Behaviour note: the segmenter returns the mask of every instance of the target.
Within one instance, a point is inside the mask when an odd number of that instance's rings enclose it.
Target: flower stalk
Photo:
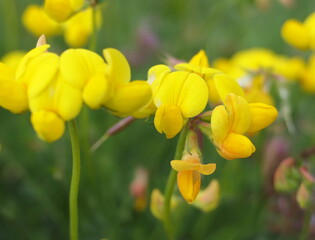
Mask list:
[[[167,233],[170,240],[174,239],[174,230],[172,226],[170,210],[170,207],[171,199],[175,185],[176,181],[177,173],[175,170],[171,169],[166,186],[164,194],[165,198],[164,197],[163,217],[163,221],[165,230]],[[187,126],[182,129],[182,130],[179,137],[174,157],[174,159],[181,159],[184,150],[186,139],[186,137],[188,132],[188,128]]]
[[[72,151],[73,163],[72,170],[72,174],[70,190],[69,201],[70,226],[70,240],[78,240],[78,196],[80,176],[80,167],[81,169],[80,160],[80,147],[79,142],[78,131],[75,120],[74,119],[69,121],[69,129],[71,141]]]

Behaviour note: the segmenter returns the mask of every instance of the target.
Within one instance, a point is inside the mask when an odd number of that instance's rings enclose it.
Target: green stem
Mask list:
[[[164,228],[168,235],[170,240],[175,238],[174,237],[174,231],[172,226],[170,210],[171,199],[175,185],[177,174],[177,172],[172,169],[171,169],[166,186],[164,194],[164,206],[163,211],[164,209],[163,216]],[[182,129],[177,145],[174,157],[174,159],[178,160],[182,158],[183,151],[185,146],[186,137],[188,132],[188,127],[186,127]]]
[[[69,121],[69,129],[71,141],[73,161],[72,174],[69,201],[70,226],[70,240],[78,240],[78,193],[79,189],[80,173],[80,148],[79,141],[78,132],[75,120],[74,119]]]
[[[97,13],[96,12],[96,1],[94,0],[90,0],[91,4],[92,12],[92,33],[90,39],[89,45],[89,49],[92,51],[96,51],[97,38],[97,34],[96,17]]]

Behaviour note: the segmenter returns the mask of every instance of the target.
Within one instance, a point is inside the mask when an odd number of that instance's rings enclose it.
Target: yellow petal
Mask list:
[[[209,64],[207,56],[204,50],[200,50],[197,54],[193,56],[189,62],[189,64],[190,64],[202,67],[209,67]]]
[[[108,88],[109,84],[108,83],[108,79],[102,74],[97,74],[90,78],[83,91],[83,97],[84,101],[91,109],[95,109],[100,108],[102,104],[108,100],[109,96],[108,92]]]
[[[249,105],[243,97],[237,96],[234,94],[228,94],[226,98],[226,107],[229,113],[230,119],[230,131],[240,134],[244,134],[248,129],[251,123],[251,113],[249,109]]]
[[[174,66],[174,70],[175,69],[179,71],[183,71],[192,72],[198,74],[202,77],[203,77],[202,74],[203,68],[201,66],[189,64],[190,63],[179,63]]]
[[[109,76],[110,80],[114,82],[115,85],[123,84],[125,83],[129,83],[131,77],[131,73],[128,61],[127,60],[123,54],[119,51],[115,49],[111,48],[108,48],[103,50],[103,54],[108,64],[109,68]]]
[[[194,170],[196,169],[196,165],[200,164],[201,163],[190,162],[192,161],[178,160],[172,160],[170,163],[172,167],[175,171],[181,171],[190,170]]]
[[[67,27],[64,33],[64,38],[66,43],[71,47],[76,48],[84,46],[87,44],[90,34],[90,32],[84,28],[83,28],[79,25],[72,25],[68,27]]]
[[[69,18],[71,14],[72,14],[80,8],[81,8],[84,2],[83,0],[45,0],[45,2],[44,6],[45,10],[49,15],[50,17],[59,22],[62,22]]]
[[[217,145],[219,154],[224,158],[228,160],[230,160],[238,158],[245,158],[250,156],[256,150],[255,147],[248,138],[243,135],[230,132],[224,141],[220,146],[218,146]]]
[[[105,74],[106,70],[106,65],[102,58],[98,55],[91,51],[83,49],[69,49],[61,54],[60,59],[60,69],[63,76],[66,81],[67,81],[75,87],[82,89],[90,77],[91,77],[98,73],[102,73]]]
[[[42,7],[35,5],[29,5],[25,10],[22,16],[22,21],[27,30],[33,34],[38,37],[42,35],[43,34],[49,37],[52,36],[57,35],[61,33],[61,26],[55,21],[49,17]]]
[[[46,44],[39,47],[37,47],[29,51],[21,60],[18,66],[16,73],[16,80],[19,81],[23,76],[27,69],[30,62],[35,58],[46,51],[50,46]]]
[[[65,125],[63,120],[57,116],[54,112],[48,111],[40,111],[32,113],[31,117],[31,121],[33,126],[39,138],[43,140],[48,142],[52,142],[57,140],[62,137],[63,134],[65,129]]]
[[[261,103],[251,103],[250,102],[249,107],[251,114],[251,123],[249,127],[248,132],[253,133],[258,131],[268,126],[274,122],[276,120],[278,113],[275,107]]]
[[[72,119],[76,117],[80,112],[82,105],[82,100],[81,91],[78,89],[74,87],[62,79],[62,77],[59,77],[56,84],[54,100],[53,107],[63,120],[67,121]]]
[[[244,97],[245,97],[244,91],[242,89],[238,83],[232,78],[227,75],[223,74],[215,74],[214,77],[215,85],[218,92],[222,101],[224,104],[225,105],[227,95],[231,93],[233,93],[239,96]]]
[[[0,64],[0,106],[12,112],[13,113],[20,113],[28,109],[28,103],[26,91],[26,88],[24,84],[14,81],[14,75],[10,68],[1,63]]]
[[[149,84],[145,81],[133,81],[127,84],[121,85],[116,90],[114,96],[106,102],[104,104],[108,109],[118,116],[126,116],[130,115],[134,112],[143,107],[150,101],[152,97],[152,93]]]
[[[223,141],[226,137],[229,131],[229,119],[228,114],[224,106],[223,105],[219,105],[221,106],[218,106],[213,110],[211,118],[211,124],[212,136],[215,142],[219,142]]]
[[[284,24],[281,29],[281,33],[282,37],[286,42],[295,47],[302,50],[305,50],[309,48],[309,38],[307,30],[303,25],[302,23],[294,19],[288,19]]]
[[[210,78],[206,80],[206,83],[208,87],[209,99],[212,104],[216,104],[220,103],[221,100],[218,92],[215,86],[215,82],[213,78]]]
[[[197,74],[191,73],[183,83],[178,100],[177,104],[180,108],[183,116],[186,118],[190,118],[195,116],[202,112],[206,106],[208,99],[208,91],[207,86],[203,79],[199,76]]]
[[[177,175],[177,184],[180,192],[183,197],[188,203],[192,203],[195,199],[198,193],[199,193],[201,182],[201,176],[199,172],[195,171],[188,170],[186,171],[179,171]]]
[[[157,65],[156,65],[150,68],[148,72],[148,82],[151,86],[152,88],[153,96],[159,89],[160,85],[161,85],[164,78],[167,74],[171,72],[170,68],[168,66],[161,64]]]
[[[70,0],[71,7],[76,11],[81,8],[84,3],[84,0]]]
[[[24,56],[26,53],[22,51],[17,50],[7,53],[4,57],[3,55],[2,61],[4,64],[10,67],[15,70],[16,70],[21,60]]]
[[[205,107],[207,103],[208,95],[207,87],[204,81],[201,77],[196,74],[182,71],[177,71],[166,75],[158,91],[155,96],[154,101],[155,105],[158,107],[164,104],[171,104],[175,105],[179,107],[182,113],[185,118],[189,118],[195,116],[201,112]]]
[[[28,91],[28,96],[29,98],[33,98],[37,96],[40,92],[45,90],[53,79],[56,78],[57,71],[59,66],[59,58],[56,54],[45,52],[40,55],[36,58],[32,60],[29,64],[30,65],[24,77],[28,80],[22,80],[28,82],[29,82]]]
[[[176,134],[180,132],[184,123],[184,121],[180,110],[177,106],[169,104],[164,104],[158,108],[156,112],[154,120],[154,124],[158,132],[163,133],[165,133],[167,138],[171,138],[175,136]]]
[[[199,164],[196,170],[202,174],[204,175],[208,175],[212,174],[215,170],[216,168],[216,164],[212,163],[208,163],[210,164]]]

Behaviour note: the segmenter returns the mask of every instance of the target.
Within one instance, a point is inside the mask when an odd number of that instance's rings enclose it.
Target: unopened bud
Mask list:
[[[276,170],[275,174],[274,175],[274,186],[276,190],[284,192],[291,192],[297,189],[300,181],[300,174],[298,170],[295,165],[295,160],[292,158],[285,158],[280,164]]]

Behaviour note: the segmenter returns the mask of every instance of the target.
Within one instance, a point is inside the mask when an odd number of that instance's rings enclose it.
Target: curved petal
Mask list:
[[[208,90],[207,86],[205,82],[199,75],[192,73],[190,73],[184,82],[183,82],[177,104],[179,106],[184,117],[187,118],[193,117],[197,115],[203,111],[207,104],[208,100]]]
[[[104,57],[108,64],[109,68],[109,79],[116,85],[127,83],[131,82],[130,81],[131,76],[131,72],[128,61],[127,60],[123,54],[119,51],[113,48],[108,48],[103,50],[103,53]]]
[[[22,16],[22,20],[23,24],[28,31],[38,37],[42,35],[43,34],[48,37],[54,36],[60,34],[62,31],[61,25],[48,16],[48,15],[44,9],[40,6],[34,5],[29,5],[24,11]]]
[[[59,65],[59,56],[53,53],[46,52],[33,59],[29,64],[29,66],[25,73],[23,78],[24,78],[23,82],[28,82],[28,98],[34,98],[48,87],[48,86],[56,77]]]
[[[164,104],[158,108],[156,112],[154,120],[154,124],[158,132],[163,133],[165,133],[167,138],[171,138],[175,136],[178,132],[179,133],[183,126],[184,122],[180,109],[177,106],[169,104]]]
[[[226,98],[226,107],[229,113],[230,119],[230,131],[240,134],[244,134],[248,129],[250,125],[251,121],[251,113],[249,109],[249,106],[246,100],[243,98],[234,94],[228,94]]]
[[[90,77],[98,73],[102,73],[105,74],[107,68],[105,63],[101,57],[95,53],[91,51],[83,49],[69,49],[62,53],[60,57],[60,70],[65,80],[67,81],[75,87],[82,89]]]
[[[91,77],[85,86],[85,87],[83,91],[83,98],[85,103],[92,109],[96,109],[100,108],[102,104],[106,103],[110,96],[108,87],[109,89],[108,79],[102,74],[98,74]]]
[[[65,81],[60,77],[57,81],[55,92],[54,101],[53,105],[56,112],[60,115],[63,120],[67,121],[72,119],[76,117],[80,112],[82,105],[82,100],[81,91],[78,89],[74,87]]]
[[[192,171],[188,170],[189,171],[179,171],[177,175],[177,182],[179,190],[184,199],[189,203],[192,203],[195,199],[198,193],[199,193],[201,182],[201,177],[200,173],[196,171]]]
[[[250,133],[253,133],[258,131],[268,126],[273,123],[276,119],[278,115],[277,109],[275,107],[261,103],[251,103],[250,102],[249,107],[251,114],[251,123],[248,130],[246,130]]]
[[[14,81],[13,77],[13,73],[10,72],[9,67],[7,70],[5,65],[1,63],[0,64],[0,106],[12,112],[13,113],[20,113],[28,109],[28,102],[25,85],[19,82]]]
[[[244,91],[243,90],[237,82],[237,81],[225,74],[215,74],[214,77],[215,85],[218,92],[222,101],[224,104],[224,106],[226,102],[226,98],[228,94],[233,93],[239,96],[244,97],[245,97]]]
[[[196,163],[188,161],[182,160],[172,160],[170,163],[172,167],[175,171],[181,171],[190,170],[194,170],[196,169],[196,165],[200,164],[201,163]]]
[[[122,85],[116,89],[114,96],[106,102],[104,104],[105,108],[106,107],[116,115],[119,116],[126,116],[130,115],[134,112],[148,104],[152,97],[152,94],[150,86],[146,81],[133,81],[129,83],[124,85]]]
[[[32,113],[31,118],[31,122],[39,138],[43,140],[48,142],[52,142],[57,140],[62,137],[63,134],[65,129],[65,124],[63,120],[57,115],[53,112],[49,111],[40,111]]]
[[[216,168],[216,164],[212,163],[208,163],[210,164],[199,164],[196,170],[202,174],[204,175],[208,175],[212,174],[215,170]]]
[[[209,62],[206,54],[204,50],[201,50],[190,59],[189,64],[190,64],[202,67],[209,67]]]
[[[211,118],[211,123],[212,137],[214,141],[215,142],[219,142],[223,141],[226,137],[229,131],[229,117],[227,112],[224,106],[223,105],[219,105],[221,106],[218,106],[213,110]]]
[[[46,51],[51,46],[47,44],[35,48],[31,50],[26,54],[25,55],[21,60],[17,68],[16,75],[16,80],[19,82],[26,70],[30,61]]]
[[[305,50],[309,48],[309,38],[307,30],[308,29],[304,27],[302,23],[294,19],[288,19],[283,25],[281,29],[281,35],[284,40],[291,45],[302,50]]]
[[[230,160],[238,158],[246,158],[250,156],[256,150],[255,147],[249,139],[243,135],[231,132],[222,143],[219,147],[218,151],[220,155],[224,158],[228,160]]]

